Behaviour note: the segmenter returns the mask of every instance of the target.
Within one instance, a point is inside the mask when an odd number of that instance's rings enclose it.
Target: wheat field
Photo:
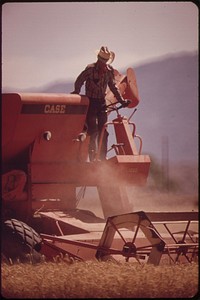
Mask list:
[[[1,265],[1,296],[8,299],[51,299],[62,298],[66,299],[77,298],[176,298],[191,298],[196,296],[199,291],[199,267],[198,262],[173,264],[162,264],[155,266],[148,264],[140,264],[136,262],[120,262],[116,263],[111,261],[103,262],[94,260],[82,262],[74,261],[65,258],[59,261],[49,262],[42,262],[37,264],[25,263],[17,263],[9,265],[4,262]],[[197,210],[197,197],[177,196],[155,194],[150,197],[142,194],[141,193],[134,197],[134,210],[156,211],[155,209],[163,211],[188,211]],[[95,213],[101,217],[102,212],[97,207],[97,203],[94,203]],[[87,202],[85,201],[79,205],[87,209]],[[88,208],[91,208],[93,202],[88,201]]]
[[[3,263],[1,273],[1,296],[10,299],[16,299],[69,298],[191,298],[198,294],[198,263],[155,266],[147,264],[141,265],[137,263],[124,262],[120,263],[110,262],[88,261],[84,262],[67,262],[64,260],[59,262],[44,262],[34,265],[30,263],[23,264],[21,263],[10,265]]]

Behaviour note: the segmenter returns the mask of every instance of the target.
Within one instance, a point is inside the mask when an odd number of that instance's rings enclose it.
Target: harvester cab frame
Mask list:
[[[106,98],[108,111],[116,111],[117,117],[106,123],[102,131],[98,150],[95,161],[89,162],[88,153],[89,135],[80,136],[84,127],[89,101],[85,95],[34,93],[10,93],[2,95],[2,208],[3,214],[2,249],[4,257],[15,259],[31,253],[44,255],[48,259],[61,254],[80,260],[95,258],[103,259],[114,254],[121,255],[127,259],[134,258],[139,262],[139,256],[147,256],[150,263],[159,264],[162,254],[166,253],[166,241],[159,233],[146,213],[142,212],[134,212],[128,198],[126,186],[144,186],[147,182],[151,161],[149,155],[142,153],[142,138],[136,134],[136,125],[129,121],[136,109],[129,118],[120,115],[118,106],[112,93],[108,89]],[[135,108],[139,102],[138,90],[134,71],[129,67],[125,76],[116,71],[115,76],[116,83],[124,99],[130,99],[129,108]],[[93,212],[79,209],[77,205],[77,189],[90,186],[97,189],[103,213],[103,218],[97,217]],[[99,161],[98,158],[104,130],[110,125],[114,130],[116,142],[112,145],[109,151],[114,150],[114,155],[104,161]],[[191,252],[192,257],[196,257],[198,245],[195,239],[188,245],[179,244],[178,240],[173,247],[174,251],[186,249]],[[197,222],[197,213],[184,213],[183,220],[188,219],[192,222]],[[136,239],[140,241],[147,238],[148,242],[146,246],[137,246]],[[135,143],[139,138],[139,149]],[[166,214],[160,214],[164,221]],[[119,249],[113,249],[113,242]],[[189,232],[187,226],[184,237]],[[142,235],[137,235],[142,228]],[[119,237],[113,236],[116,231]],[[9,249],[17,250],[11,253]]]
[[[80,135],[84,127],[89,101],[87,96],[71,94],[44,94],[38,93],[4,94],[2,103],[3,135],[2,159],[3,163],[3,198],[6,208],[12,207],[16,212],[16,216],[25,221],[32,217],[33,211],[49,209],[76,209],[76,193],[77,187],[88,186],[96,186],[98,191],[105,218],[113,214],[130,212],[131,208],[125,190],[125,184],[132,184],[145,185],[148,176],[150,164],[150,156],[141,154],[141,146],[139,152],[134,141],[135,131],[135,124],[131,124],[133,131],[129,128],[130,122],[126,117],[121,117],[118,111],[122,107],[117,107],[115,98],[107,92],[108,107],[117,112],[117,118],[105,124],[102,134],[105,128],[112,125],[115,131],[116,139],[115,149],[116,155],[104,162],[99,162],[98,158],[102,139],[100,141],[96,160],[92,164],[88,159],[88,150],[89,136],[85,135],[84,140]],[[119,88],[122,94],[128,96],[132,100],[128,102],[132,108],[139,103],[138,94],[135,90],[134,72],[129,70],[129,77],[117,74]],[[112,205],[114,197],[116,203]]]

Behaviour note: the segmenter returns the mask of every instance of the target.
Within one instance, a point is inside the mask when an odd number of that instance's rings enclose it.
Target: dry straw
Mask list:
[[[128,263],[100,262],[96,261],[78,262],[67,261],[63,260],[59,262],[45,262],[34,265],[30,263],[23,264],[21,263],[10,265],[3,263],[1,272],[2,286],[1,295],[6,298],[16,298],[27,299],[32,298],[36,299],[49,298],[190,298],[196,295],[198,291],[198,263],[157,266],[147,265],[140,265],[136,263]]]

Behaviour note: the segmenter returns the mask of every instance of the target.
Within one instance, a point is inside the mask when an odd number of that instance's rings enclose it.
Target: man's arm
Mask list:
[[[124,101],[124,100],[119,90],[114,81],[114,74],[111,70],[110,72],[110,79],[108,83],[108,85],[111,91],[112,91],[118,102],[123,103]]]
[[[110,79],[108,83],[108,85],[110,89],[113,93],[117,100],[117,101],[121,103],[123,107],[127,107],[131,102],[130,100],[125,100],[122,96],[119,90],[114,81],[114,70],[112,69],[110,73]]]
[[[73,90],[72,94],[79,94],[82,86],[85,81],[86,81],[89,76],[90,72],[90,70],[91,69],[87,68],[85,70],[80,73],[76,80],[74,84],[74,92]]]

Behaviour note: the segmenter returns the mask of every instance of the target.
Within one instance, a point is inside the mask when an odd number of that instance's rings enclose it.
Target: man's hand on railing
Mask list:
[[[133,101],[127,99],[123,100],[122,102],[120,102],[123,108],[124,107],[128,107],[128,105]]]

